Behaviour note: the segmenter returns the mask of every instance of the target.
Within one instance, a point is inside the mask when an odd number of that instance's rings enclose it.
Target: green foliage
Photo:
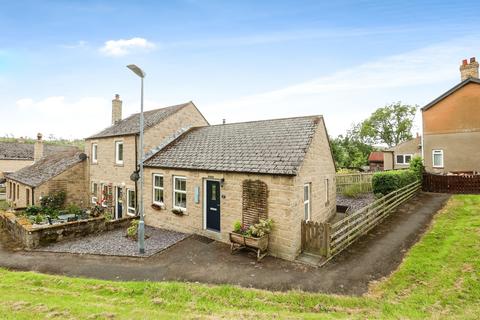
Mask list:
[[[69,204],[66,209],[69,214],[80,215],[82,214],[82,209],[78,206],[74,204]]]
[[[39,206],[30,206],[25,209],[25,213],[28,215],[34,215],[34,216],[42,212],[42,208]]]
[[[419,180],[422,180],[424,168],[422,159],[420,156],[416,156],[412,158],[409,165],[409,169],[414,172]]]
[[[242,227],[242,223],[240,221],[236,221],[234,224],[234,232],[239,233],[241,232]]]
[[[38,214],[37,214],[34,219],[35,224],[40,224],[44,221],[44,217],[42,215]]]
[[[374,194],[378,194],[385,195],[396,190],[401,188],[418,180],[417,174],[410,170],[398,170],[394,171],[390,171],[378,172],[373,175],[372,181],[372,185]]]
[[[374,144],[385,144],[391,147],[412,138],[411,130],[412,128],[415,115],[418,106],[403,105],[401,102],[397,102],[378,109],[368,118],[361,123],[359,129],[359,134],[361,138],[365,143]]]
[[[113,220],[114,216],[113,218],[113,213],[109,210],[105,210],[103,213],[103,215],[106,221],[110,221]]]
[[[357,134],[357,128],[353,127],[345,136],[341,135],[333,139],[330,139],[330,143],[337,170],[349,168],[350,169],[356,169],[368,164],[368,156],[374,149],[373,147],[361,141]]]
[[[131,238],[136,238],[138,233],[138,228],[139,220],[135,219],[133,221],[132,219],[130,226],[127,230],[127,236]]]
[[[358,198],[362,193],[363,195],[364,186],[363,188],[362,184],[352,184],[345,187],[342,193],[345,196],[351,198]]]
[[[55,211],[63,209],[64,207],[66,197],[66,193],[63,191],[59,191],[42,197],[40,202],[43,210],[46,211]]]
[[[7,207],[9,207],[7,202],[3,200],[0,200],[0,210],[5,210],[9,208]]]

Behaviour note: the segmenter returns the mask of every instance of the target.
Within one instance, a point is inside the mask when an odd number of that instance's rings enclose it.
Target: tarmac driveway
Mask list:
[[[421,193],[401,207],[382,223],[322,268],[315,268],[266,256],[259,264],[246,253],[231,255],[228,245],[193,236],[182,241],[162,252],[149,258],[133,258],[41,252],[15,250],[15,246],[5,234],[0,231],[0,266],[17,270],[30,270],[44,273],[114,280],[139,280],[158,281],[171,280],[223,284],[229,284],[273,290],[285,290],[296,289],[308,291],[342,294],[362,294],[367,291],[369,282],[379,279],[390,274],[400,263],[405,253],[419,238],[428,226],[432,217],[444,204],[449,196],[443,194]]]

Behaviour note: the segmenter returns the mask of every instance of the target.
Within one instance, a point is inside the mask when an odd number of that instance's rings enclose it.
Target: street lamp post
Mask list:
[[[144,94],[144,86],[143,81],[145,76],[145,72],[137,66],[133,64],[126,66],[131,70],[138,76],[141,78],[141,101],[140,124],[140,141],[139,164],[138,162],[139,170],[140,189],[139,192],[139,215],[140,219],[138,227],[138,245],[140,254],[145,254],[145,234],[144,211],[143,191],[144,187],[144,175],[143,171],[144,161],[144,116],[143,112]]]

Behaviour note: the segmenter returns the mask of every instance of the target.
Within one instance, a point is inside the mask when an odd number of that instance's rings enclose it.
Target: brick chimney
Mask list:
[[[117,123],[121,120],[122,120],[122,100],[120,100],[120,98],[119,94],[116,94],[115,97],[116,98],[112,100],[112,125],[116,124]]]
[[[462,60],[462,65],[460,66],[461,80],[462,81],[463,81],[470,78],[479,78],[479,64],[476,60],[475,57],[471,57],[469,63],[467,59]]]
[[[44,154],[44,146],[41,133],[38,133],[37,136],[37,140],[34,145],[34,162],[35,162],[42,158]]]

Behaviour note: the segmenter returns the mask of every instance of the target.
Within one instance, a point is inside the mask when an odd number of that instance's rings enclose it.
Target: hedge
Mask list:
[[[418,180],[418,177],[415,171],[409,170],[398,170],[394,171],[389,171],[379,172],[375,173],[372,179],[372,183],[373,193],[377,195],[378,194],[385,195],[396,190],[401,188]]]

